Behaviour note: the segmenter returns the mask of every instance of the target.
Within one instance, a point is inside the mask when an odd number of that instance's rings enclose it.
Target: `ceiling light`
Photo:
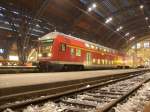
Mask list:
[[[117,28],[116,31],[119,31],[124,28],[121,26]]]
[[[9,22],[7,21],[3,22],[6,24],[9,24]]]
[[[112,17],[110,17],[106,19],[105,23],[108,23],[112,21]]]
[[[124,28],[122,27],[121,25],[119,28],[120,30]]]
[[[96,3],[93,3],[88,9],[89,13],[90,12],[96,8],[97,7]]]
[[[92,7],[95,8],[97,7],[95,2],[94,4],[93,2]]]
[[[11,11],[15,14],[19,14],[19,12],[13,11]]]
[[[89,6],[88,11],[91,12],[92,10],[91,6],[90,8]]]
[[[145,20],[148,20],[150,18],[146,17],[145,16]]]
[[[6,8],[0,6],[0,10],[1,9],[5,10]]]
[[[128,31],[125,35],[125,36],[129,36],[130,33]]]
[[[39,24],[36,24],[37,27],[40,27]]]
[[[143,9],[144,7],[144,5],[140,5],[140,9]]]
[[[148,27],[150,28],[150,24]]]
[[[111,18],[110,16],[109,21],[112,21],[112,17]]]
[[[129,39],[130,41],[136,38],[134,36]]]
[[[0,16],[4,16],[1,12],[0,15]]]
[[[116,31],[120,31],[119,27],[118,29],[117,27]]]

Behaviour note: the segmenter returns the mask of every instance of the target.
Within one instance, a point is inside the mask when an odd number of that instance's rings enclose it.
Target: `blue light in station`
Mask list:
[[[15,11],[11,11],[15,14],[19,14],[19,12]]]
[[[0,9],[6,10],[6,8],[0,6]]]
[[[0,54],[3,54],[4,53],[4,49],[0,48]]]
[[[4,16],[1,12],[0,15],[1,16],[3,17]]]

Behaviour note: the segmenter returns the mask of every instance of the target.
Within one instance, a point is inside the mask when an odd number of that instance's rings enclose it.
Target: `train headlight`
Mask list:
[[[48,56],[51,57],[53,55],[50,53],[48,53]]]
[[[42,54],[38,54],[38,57],[42,57]]]

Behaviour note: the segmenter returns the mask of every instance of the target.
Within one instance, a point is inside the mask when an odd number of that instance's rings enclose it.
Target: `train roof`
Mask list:
[[[97,47],[98,47],[111,50],[113,51],[117,51],[117,50],[103,46],[89,41],[78,38],[71,35],[67,35],[63,33],[57,32],[51,32],[47,34],[40,38],[39,40],[45,40],[50,39],[54,39],[58,36],[56,35],[62,35],[66,38],[70,38],[69,39],[71,38],[75,40],[81,41],[81,42],[85,43],[85,46],[87,44],[96,46]]]

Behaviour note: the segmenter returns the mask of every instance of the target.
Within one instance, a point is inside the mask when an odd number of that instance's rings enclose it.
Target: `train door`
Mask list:
[[[86,54],[86,64],[89,65],[91,64],[91,54],[92,53],[88,52]]]

